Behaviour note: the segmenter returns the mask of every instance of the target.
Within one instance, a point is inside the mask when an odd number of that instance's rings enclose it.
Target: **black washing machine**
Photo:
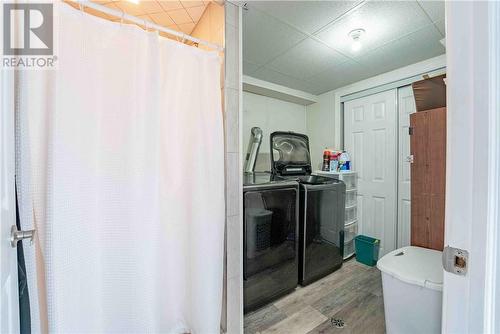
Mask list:
[[[333,272],[342,266],[343,260],[345,193],[346,187],[342,181],[325,177],[312,175],[308,136],[292,132],[273,132],[270,137],[272,173],[275,177],[281,177],[288,180],[296,180],[299,184],[299,261],[298,280],[301,285],[307,285]]]
[[[274,177],[269,173],[253,173],[244,175],[243,197],[244,211],[244,256],[243,261],[244,311],[249,312],[276,299],[281,296],[294,290],[298,283],[299,254],[298,249],[299,195],[299,184],[294,180],[285,180],[281,178]]]

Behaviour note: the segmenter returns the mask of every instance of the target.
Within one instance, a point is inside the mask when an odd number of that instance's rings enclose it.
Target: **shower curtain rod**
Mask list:
[[[217,44],[214,44],[204,40],[191,36],[187,34],[170,29],[156,24],[148,20],[138,18],[134,16],[125,13],[121,11],[117,10],[101,5],[88,1],[77,1],[78,4],[85,7],[91,8],[109,15],[141,25],[145,26],[146,29],[150,28],[154,30],[160,31],[178,37],[206,46],[221,52],[225,50],[223,47]]]

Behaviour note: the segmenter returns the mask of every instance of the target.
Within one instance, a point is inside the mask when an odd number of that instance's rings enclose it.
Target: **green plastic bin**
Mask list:
[[[362,235],[355,236],[355,239],[356,260],[359,262],[369,266],[375,266],[377,262],[379,253],[380,240],[370,237]]]

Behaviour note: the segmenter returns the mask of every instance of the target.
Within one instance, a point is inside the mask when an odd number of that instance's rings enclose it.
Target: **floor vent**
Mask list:
[[[341,319],[331,318],[331,322],[332,326],[334,326],[336,328],[344,328],[345,324],[343,320]]]

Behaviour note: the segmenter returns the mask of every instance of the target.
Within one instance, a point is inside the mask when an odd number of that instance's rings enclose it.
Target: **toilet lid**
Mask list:
[[[413,246],[409,246],[398,249],[387,254],[380,259],[377,264],[378,269],[387,274],[407,283],[417,285],[435,290],[442,291],[443,277],[442,256],[442,252]]]

